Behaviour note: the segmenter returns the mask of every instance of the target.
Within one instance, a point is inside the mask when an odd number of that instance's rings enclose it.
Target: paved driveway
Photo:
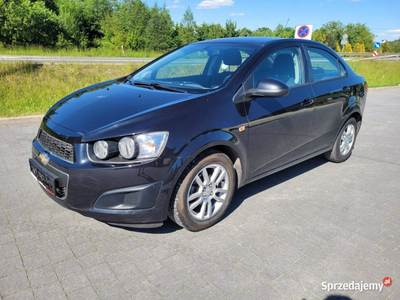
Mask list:
[[[128,299],[157,299],[161,298],[182,299],[253,299],[325,299],[330,295],[340,294],[356,299],[400,299],[400,88],[370,90],[364,121],[353,156],[344,164],[327,163],[321,156],[251,184],[237,191],[230,210],[224,220],[209,230],[193,233],[181,229],[168,220],[163,228],[148,230],[129,230],[112,227],[65,209],[48,198],[29,174],[27,161],[30,156],[31,141],[37,130],[39,124],[0,125],[0,292],[3,299]],[[333,283],[381,283],[384,277],[391,277],[394,283],[380,292],[358,291],[327,292],[322,290],[322,282]]]

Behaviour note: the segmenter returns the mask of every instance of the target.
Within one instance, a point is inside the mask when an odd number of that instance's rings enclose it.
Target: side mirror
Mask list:
[[[281,81],[277,79],[271,78],[264,78],[259,81],[255,89],[253,89],[249,92],[249,96],[256,97],[283,97],[289,94],[290,90],[290,89],[286,84]]]

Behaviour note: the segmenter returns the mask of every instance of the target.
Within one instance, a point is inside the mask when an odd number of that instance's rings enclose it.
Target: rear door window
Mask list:
[[[332,79],[341,77],[345,73],[345,69],[339,71],[339,63],[337,59],[332,55],[326,51],[316,48],[312,48],[308,47],[308,53],[310,58],[312,69],[313,78],[315,82]]]

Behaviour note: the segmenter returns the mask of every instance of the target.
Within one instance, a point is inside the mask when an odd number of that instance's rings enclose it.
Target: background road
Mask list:
[[[318,157],[248,185],[237,191],[228,213],[222,221],[210,229],[197,233],[183,230],[168,220],[163,228],[148,230],[130,230],[112,227],[63,208],[47,197],[29,173],[28,163],[32,140],[39,126],[39,122],[0,126],[0,265],[0,299],[159,299],[163,298],[178,299],[325,299],[330,295],[339,294],[356,299],[400,299],[400,117],[400,88],[370,89],[362,127],[352,156],[345,163],[335,164]],[[391,277],[394,283],[389,287],[384,287],[382,292],[323,292],[321,282],[339,283],[356,282],[381,283],[384,277]]]
[[[0,62],[22,61],[26,62],[39,63],[111,63],[115,64],[130,63],[144,63],[149,62],[155,58],[142,58],[120,57],[84,57],[62,56],[48,56],[14,55],[0,55]]]
[[[84,57],[62,56],[44,56],[22,55],[0,55],[0,62],[16,62],[47,63],[103,63],[101,64],[110,63],[114,64],[133,63],[146,63],[151,61],[156,58],[143,58],[121,57]],[[344,57],[344,60],[354,61],[357,60],[377,60],[396,61],[400,60],[400,54],[391,54],[389,55],[381,54],[377,57],[372,57],[372,53],[371,55],[365,55],[362,57]],[[203,63],[201,59],[198,63]]]

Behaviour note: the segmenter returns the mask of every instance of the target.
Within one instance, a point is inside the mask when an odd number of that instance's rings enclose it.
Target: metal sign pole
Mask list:
[[[344,51],[344,46],[347,44],[348,40],[348,35],[346,34],[344,34],[342,40],[341,39],[342,50],[342,54]]]

